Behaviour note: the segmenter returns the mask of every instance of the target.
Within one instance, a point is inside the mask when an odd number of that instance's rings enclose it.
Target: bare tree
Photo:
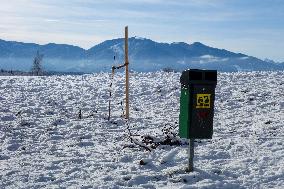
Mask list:
[[[43,73],[42,62],[42,60],[44,55],[39,53],[39,51],[37,51],[35,58],[34,57],[31,73],[32,71],[32,75],[37,75],[35,76],[43,75],[44,71]]]

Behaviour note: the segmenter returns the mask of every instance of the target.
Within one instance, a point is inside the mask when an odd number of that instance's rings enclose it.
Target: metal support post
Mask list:
[[[194,139],[189,139],[189,143],[188,156],[189,157],[188,162],[188,167],[187,171],[190,172],[194,171],[193,170],[193,166],[194,150]]]

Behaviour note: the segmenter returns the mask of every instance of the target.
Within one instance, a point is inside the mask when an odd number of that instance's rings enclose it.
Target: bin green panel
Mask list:
[[[188,127],[189,122],[189,118],[188,114],[189,108],[189,96],[190,94],[188,89],[184,88],[181,89],[180,102],[180,106],[179,123],[179,136],[182,138],[188,138],[189,136],[189,125]]]

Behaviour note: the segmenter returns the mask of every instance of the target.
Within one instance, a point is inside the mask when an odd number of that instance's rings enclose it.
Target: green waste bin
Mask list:
[[[215,93],[215,89],[217,82],[217,70],[205,70],[191,69],[191,70],[182,71],[182,75],[180,79],[181,87],[180,103],[179,126],[179,135],[181,138],[194,139],[192,138],[201,139],[211,139],[213,134],[213,125],[214,107]]]

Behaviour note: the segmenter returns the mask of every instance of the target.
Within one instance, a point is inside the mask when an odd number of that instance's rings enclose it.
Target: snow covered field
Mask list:
[[[252,72],[248,73],[222,73],[218,75],[218,83],[216,91],[214,126],[213,140],[197,140],[195,144],[195,171],[191,173],[184,172],[187,165],[187,145],[175,146],[161,145],[150,152],[130,142],[126,121],[121,118],[123,110],[123,90],[124,74],[115,75],[112,105],[112,114],[111,121],[107,122],[108,106],[109,74],[104,73],[91,75],[73,76],[28,77],[24,76],[13,77],[5,76],[0,77],[0,188],[132,188],[284,188],[284,72]],[[161,139],[165,136],[163,130],[173,128],[174,133],[178,131],[179,100],[180,87],[179,82],[180,73],[171,73],[158,72],[154,73],[132,73],[130,79],[131,91],[129,128],[134,139],[141,141],[140,135],[149,135]],[[82,119],[78,118],[81,109]]]

